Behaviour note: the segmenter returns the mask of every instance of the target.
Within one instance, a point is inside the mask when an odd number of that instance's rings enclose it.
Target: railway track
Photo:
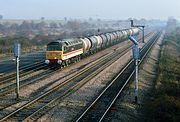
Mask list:
[[[20,87],[26,86],[24,85],[32,82],[28,82],[32,80],[30,79],[34,79],[32,77],[30,78],[26,76],[28,75],[29,75],[37,71],[42,70],[42,69],[46,71],[49,68],[41,62],[42,63],[38,63],[37,65],[32,65],[34,66],[30,67],[27,68],[19,71],[21,72],[20,76],[23,80],[21,80],[21,85]],[[13,74],[9,76],[6,76],[7,78],[0,82],[0,96],[3,96],[9,93],[10,93],[15,90],[16,85],[15,78],[16,80],[16,76],[17,75]],[[26,77],[24,80],[23,78],[25,75]],[[33,77],[39,77],[37,76],[39,75],[35,76]]]
[[[45,52],[37,52],[35,53],[25,54],[20,57],[20,69],[24,69],[40,62],[45,58],[44,55],[45,57]],[[0,61],[0,65],[2,66],[0,70],[1,75],[0,78],[2,78],[6,76],[10,76],[8,75],[15,73],[15,69],[16,69],[15,65],[15,61],[12,60],[14,60],[12,56],[11,58],[6,59],[8,60]]]
[[[44,62],[42,61],[40,62],[36,62],[32,64],[24,66],[25,67],[20,68],[20,72],[21,76],[25,76],[28,72],[28,71],[32,71],[32,70],[42,66],[44,65]],[[0,84],[2,84],[9,81],[10,80],[15,79],[16,75],[16,72],[10,72],[12,73],[4,74],[0,79]],[[24,73],[25,72],[27,73]]]
[[[81,70],[81,71],[69,79],[56,86],[42,94],[35,98],[29,101],[25,104],[16,110],[8,114],[4,115],[4,116],[0,121],[2,121],[12,118],[18,121],[27,121],[36,119],[39,114],[44,113],[46,109],[47,110],[53,107],[57,104],[56,102],[61,99],[72,93],[78,89],[86,83],[92,78],[115,61],[132,48],[130,47],[122,51],[119,51],[117,50],[107,55],[102,57],[94,62],[91,66]]]
[[[85,110],[80,116],[76,118],[76,122],[82,122],[80,121],[87,122],[98,122],[102,121],[106,114],[114,103],[123,90],[126,85],[127,85],[134,74],[134,64],[133,59],[129,61],[129,62],[120,72],[117,76],[101,93]],[[160,33],[156,34],[146,46],[142,48],[141,53],[140,59],[142,60],[139,62],[140,65],[150,50],[156,42],[160,36]]]
[[[34,73],[34,71],[36,71],[40,70],[44,68],[44,69],[48,69],[44,71],[46,73],[39,74],[30,78],[27,78],[22,80],[21,81],[20,88],[24,87],[38,80],[43,79],[54,73],[57,69],[54,71],[49,71],[47,66],[46,65],[42,65],[44,64],[43,62],[39,62],[38,64],[33,66],[33,65],[28,66],[23,68],[22,70],[21,68],[20,75],[21,79],[22,79],[22,77],[27,75],[27,74],[29,75],[30,73]],[[0,97],[3,96],[4,96],[15,91],[16,89],[16,84],[15,80],[16,76],[16,73],[15,73],[8,75],[3,78],[4,80],[0,82]],[[32,66],[34,67],[31,67]],[[44,75],[45,74],[47,75]]]
[[[20,88],[22,88],[29,85],[30,84],[37,82],[39,81],[37,80],[41,80],[44,79],[48,77],[54,73],[59,71],[62,70],[57,67],[51,68],[49,68],[45,65],[40,66],[42,67],[36,67],[35,69],[25,72],[24,71],[22,75],[19,76],[21,76],[21,80],[23,76],[26,76],[26,74],[34,73],[34,72],[39,70],[44,69],[43,73],[38,74],[32,77],[32,75],[29,79],[29,77],[23,80],[22,79],[21,81]],[[16,89],[16,85],[15,81],[13,81],[11,80],[15,80],[15,76],[14,78],[10,77],[10,78],[4,81],[1,82],[4,82],[0,84],[0,97],[4,96],[15,91]],[[63,69],[67,68],[69,67],[65,67]],[[54,70],[49,70],[52,69]],[[71,73],[73,73],[72,71]]]
[[[46,74],[51,74],[55,72],[55,70],[52,71],[48,69],[50,68],[46,67],[46,69],[42,69],[44,70],[40,72],[38,71],[40,70],[36,71],[39,72],[40,73],[36,74],[32,76],[27,77],[26,75],[26,78],[23,80],[21,80],[20,88],[22,88],[29,85],[30,84],[34,83],[41,79],[43,79],[49,76],[49,75]],[[8,85],[6,82],[6,86],[4,83],[1,87],[0,90],[0,97],[4,96],[15,91],[16,89],[16,84],[17,83],[13,82],[10,81]],[[34,73],[35,71],[31,72]]]
[[[47,108],[53,103],[59,99],[61,99],[71,93],[75,90],[76,90],[84,84],[88,81],[88,78],[85,77],[88,75],[88,71],[91,72],[95,71],[97,69],[99,70],[90,77],[93,78],[96,73],[96,75],[100,72],[106,67],[108,67],[112,62],[112,61],[106,65],[102,64],[105,66],[103,67],[102,65],[98,64],[96,64],[100,66],[100,67],[92,69],[87,71],[84,70],[84,74],[85,72],[87,73],[83,75],[85,76],[79,77],[76,75],[72,78],[68,80],[67,81],[67,82],[60,84],[60,86],[55,87],[52,89],[44,94],[43,94],[36,98],[31,101],[30,101],[25,105],[21,107],[15,111],[2,118],[0,121],[3,121],[7,119],[12,116],[16,118],[16,120],[20,121],[23,120],[31,120],[32,117],[38,113],[40,113],[43,109]],[[72,87],[64,88],[67,90],[63,92],[65,94],[58,97],[53,98],[53,95],[50,95],[51,93],[56,94],[57,92],[62,90],[62,87],[67,86],[69,85]],[[25,118],[25,116],[23,110],[26,111],[31,111],[26,114],[31,114]],[[105,56],[101,58],[102,61],[106,61],[104,63],[108,62],[104,59]],[[84,83],[80,82],[83,79],[87,79],[87,81],[85,82],[84,80]],[[76,77],[80,79],[77,79],[76,84],[74,81]],[[111,57],[111,59],[117,55],[117,53]],[[30,106],[36,106],[33,108],[27,108]],[[23,114],[17,116],[18,112]],[[58,89],[60,88],[61,89],[57,91],[53,89]],[[71,82],[74,82],[74,83],[70,85]],[[50,96],[49,99],[46,95]],[[116,59],[116,60],[114,59],[115,62],[117,60],[117,56]],[[38,106],[42,106],[44,106],[39,108]],[[126,51],[131,48],[129,47]],[[123,55],[123,53],[120,54]],[[56,91],[56,93],[53,92]],[[125,49],[124,52],[125,54]],[[38,105],[33,105],[36,104]],[[108,55],[110,55],[109,53]],[[40,105],[38,104],[42,104]],[[34,111],[36,112],[33,112]]]
[[[34,73],[34,71],[39,71],[37,70],[45,69],[45,71],[44,71],[46,74],[47,76],[44,76],[44,73],[36,75],[30,78],[28,78],[21,80],[20,88],[24,87],[40,79],[46,78],[48,76],[47,74],[51,74],[53,73],[52,71],[48,71],[48,68],[45,64],[44,66],[44,62],[37,62],[37,63],[26,66],[22,68],[21,68],[20,72],[20,76],[21,78],[32,73]],[[9,74],[0,79],[1,80],[0,85],[0,97],[8,94],[11,93],[16,90],[16,84],[15,80],[16,76],[16,72]],[[151,33],[149,33],[145,36],[147,37],[150,36]]]

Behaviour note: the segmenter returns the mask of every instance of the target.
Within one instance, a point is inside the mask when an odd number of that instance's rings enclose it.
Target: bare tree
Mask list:
[[[80,22],[76,21],[68,21],[66,25],[67,28],[73,30],[79,30],[80,28]]]
[[[67,22],[67,17],[64,17],[64,21]]]
[[[51,22],[50,24],[50,28],[58,28],[58,24],[55,22]]]
[[[41,17],[41,21],[44,21],[45,19],[45,17]]]

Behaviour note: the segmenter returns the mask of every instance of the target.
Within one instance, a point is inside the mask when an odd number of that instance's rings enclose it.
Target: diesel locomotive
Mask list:
[[[63,39],[59,40],[53,41],[47,44],[46,58],[45,63],[51,65],[57,65],[57,64],[63,67],[63,66],[67,66],[69,64],[73,62],[77,62],[82,56],[89,55],[100,50],[116,44],[128,38],[128,36],[136,35],[138,34],[140,30],[137,28],[129,28],[131,29],[127,29],[110,32],[97,35],[80,38]]]

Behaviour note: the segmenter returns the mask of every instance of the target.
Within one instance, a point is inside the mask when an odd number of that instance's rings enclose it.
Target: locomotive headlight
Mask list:
[[[49,60],[45,60],[45,63],[48,64],[51,62]]]
[[[57,63],[60,64],[63,62],[60,60],[58,60]]]

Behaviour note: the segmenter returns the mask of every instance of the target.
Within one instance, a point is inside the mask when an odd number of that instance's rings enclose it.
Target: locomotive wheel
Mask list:
[[[75,63],[78,62],[78,57],[75,57],[74,60]]]
[[[62,63],[61,67],[64,68],[65,66],[65,62],[62,62]]]
[[[66,60],[65,63],[66,66],[68,66],[68,60]]]

